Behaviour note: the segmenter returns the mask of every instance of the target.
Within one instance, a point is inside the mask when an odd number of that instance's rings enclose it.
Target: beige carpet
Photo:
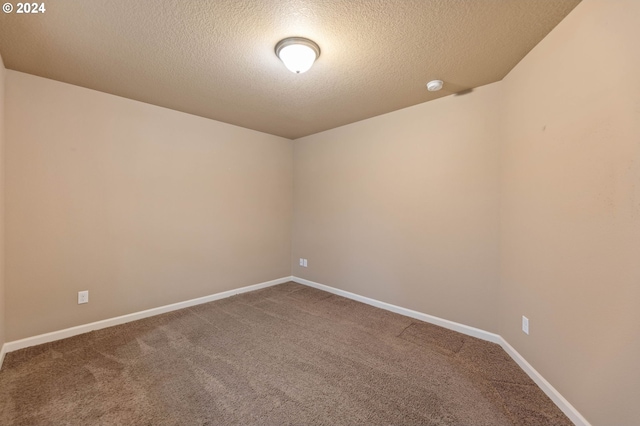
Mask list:
[[[8,354],[0,374],[0,424],[59,425],[119,424],[134,425],[260,424],[265,425],[295,424],[520,425],[568,425],[572,424],[499,346],[298,284],[285,284]]]

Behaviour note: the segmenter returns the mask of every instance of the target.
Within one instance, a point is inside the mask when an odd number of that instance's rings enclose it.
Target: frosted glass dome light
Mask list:
[[[303,73],[309,70],[315,61],[320,55],[320,47],[314,42],[304,38],[296,37],[292,37],[281,40],[276,46],[275,49],[276,54],[288,69],[293,72],[298,74]]]

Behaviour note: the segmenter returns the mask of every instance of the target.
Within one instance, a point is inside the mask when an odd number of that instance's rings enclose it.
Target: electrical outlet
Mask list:
[[[299,266],[304,266],[304,260],[305,259],[301,258],[299,260]]]
[[[529,320],[527,317],[523,316],[522,317],[522,331],[528,335],[529,335]]]
[[[307,265],[307,259],[303,259],[303,267],[305,267],[306,269]]]
[[[79,291],[78,294],[78,304],[81,304],[88,303],[89,299],[89,294],[88,290],[84,291]]]

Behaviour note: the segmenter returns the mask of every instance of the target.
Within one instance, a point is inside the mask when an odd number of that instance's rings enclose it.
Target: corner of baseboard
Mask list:
[[[500,335],[476,328],[427,314],[415,311],[366,297],[298,277],[293,276],[292,281],[322,290],[383,309],[439,326],[500,345],[515,362],[519,365],[570,420],[578,426],[591,426],[589,422],[544,378]]]
[[[500,344],[503,348],[510,356],[529,376],[572,422],[577,426],[592,426],[569,401],[568,401],[518,352],[504,338],[500,337]]]

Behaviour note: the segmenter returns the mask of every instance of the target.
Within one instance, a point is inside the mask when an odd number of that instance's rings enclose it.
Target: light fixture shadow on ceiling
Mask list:
[[[453,94],[455,96],[461,96],[469,94],[473,92],[474,90],[473,88],[469,88],[460,91]]]
[[[462,96],[470,93],[475,89],[466,85],[462,85],[454,83],[448,81],[444,81],[444,87],[449,94],[455,96]]]

